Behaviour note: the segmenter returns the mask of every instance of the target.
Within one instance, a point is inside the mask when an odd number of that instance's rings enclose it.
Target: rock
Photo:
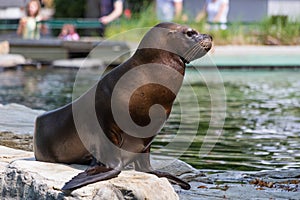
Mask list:
[[[190,165],[180,160],[176,159],[171,159],[167,157],[159,156],[153,155],[155,156],[151,156],[151,163],[155,169],[171,172],[175,175],[179,176],[185,174],[189,173],[193,173],[196,174],[200,171],[194,168]]]
[[[151,163],[153,168],[159,170],[168,172],[186,181],[198,180],[198,179],[205,182],[209,182],[211,181],[205,180],[205,175],[200,171],[196,169],[190,165],[178,159],[171,159],[167,157],[154,155],[155,156],[151,156]]]
[[[17,54],[3,54],[5,55],[0,55],[0,67],[6,68],[13,67],[24,64],[26,63],[26,59],[21,55]]]
[[[1,105],[0,103],[0,132],[11,132],[17,134],[33,134],[35,118],[39,115],[43,113],[45,111],[39,110],[34,110],[22,105],[17,104],[13,104]]]
[[[179,195],[180,199],[201,200],[230,199],[299,199],[300,195],[300,182],[298,177],[300,173],[299,169],[295,170],[290,170],[294,173],[288,173],[285,170],[281,171],[273,170],[261,172],[252,172],[230,171],[206,171],[206,178],[210,180],[212,183],[207,183],[199,181],[194,181],[190,182],[192,187],[190,191],[177,191]],[[264,184],[253,184],[253,180],[258,179]],[[268,179],[268,177],[275,177],[276,173],[276,177],[280,177],[280,179]],[[287,179],[283,179],[284,176]]]
[[[300,178],[300,170],[296,169],[286,169],[288,170],[283,170],[279,172],[278,171],[274,171],[260,172],[254,174],[253,176],[258,177],[264,177],[278,179],[295,178]]]
[[[30,134],[15,134],[11,132],[0,132],[0,145],[1,145],[15,149],[19,149],[27,151],[33,151],[33,136]]]
[[[68,59],[56,60],[52,62],[52,64],[54,67],[69,68],[103,68],[104,66],[102,60],[94,58],[95,59],[87,58],[76,58],[74,59]]]
[[[0,162],[4,163],[6,165],[13,161],[17,159],[32,158],[34,156],[33,152],[24,151],[22,150],[18,150],[10,148],[4,146],[0,146]]]
[[[86,166],[80,165],[68,165],[52,163],[39,162],[34,160],[31,153],[0,146],[0,193],[3,199],[77,199],[134,199],[179,199],[178,196],[166,178],[159,178],[154,175],[133,171],[122,171],[120,175],[116,178],[105,181],[98,182],[81,188],[72,192],[73,193],[69,196],[64,195],[60,190],[64,183],[86,168]],[[15,155],[16,159],[8,164],[8,162],[12,160]],[[23,155],[24,157],[20,159]]]

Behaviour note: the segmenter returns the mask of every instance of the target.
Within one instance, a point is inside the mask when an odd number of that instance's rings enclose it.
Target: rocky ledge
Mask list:
[[[124,171],[116,178],[88,185],[72,192],[71,195],[65,195],[60,189],[64,183],[83,170],[88,166],[78,165],[67,165],[39,162],[34,160],[33,153],[21,150],[17,150],[2,146],[0,146],[0,193],[1,199],[24,199],[28,200],[35,199],[114,199],[124,199],[128,200],[133,199],[155,199],[189,199],[193,200],[238,199],[299,199],[300,195],[300,170],[267,171],[263,172],[214,171],[198,171],[187,164],[179,160],[175,161],[170,165],[164,167],[163,170],[167,170],[189,182],[192,187],[189,191],[183,190],[176,186],[172,185],[164,178],[159,178],[153,175],[130,170]],[[156,159],[152,162],[156,168],[160,164],[165,164]]]
[[[0,192],[2,199],[48,199],[105,199],[109,200],[114,199],[163,199],[167,200],[180,199],[167,179],[163,178],[159,178],[154,175],[133,171],[124,171],[116,178],[88,185],[72,192],[71,195],[65,195],[60,189],[66,181],[70,179],[86,168],[86,166],[78,165],[68,165],[48,163],[35,161],[33,153],[20,150],[16,150],[6,147],[0,146]]]

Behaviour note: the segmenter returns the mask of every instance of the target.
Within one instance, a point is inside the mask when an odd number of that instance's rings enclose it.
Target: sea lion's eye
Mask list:
[[[193,35],[197,35],[197,32],[196,31],[192,29],[188,29],[186,32],[186,34],[188,37],[192,37]]]

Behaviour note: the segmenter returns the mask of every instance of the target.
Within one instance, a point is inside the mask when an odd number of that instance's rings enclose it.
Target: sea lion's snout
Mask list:
[[[213,40],[212,36],[205,34],[205,35],[202,42],[202,46],[207,52],[212,48]]]
[[[200,44],[204,49],[204,50],[208,52],[211,49],[213,40],[212,36],[211,36],[207,34],[198,34],[197,39]]]
[[[201,46],[207,52],[211,49],[212,45],[213,37],[207,34],[202,34],[195,30],[191,28],[189,28],[185,30],[184,33],[188,39],[201,45]]]
[[[211,36],[207,34],[202,34],[202,38],[204,39],[201,39],[205,42],[212,43],[213,39],[212,36]]]
[[[199,40],[198,41],[204,40],[208,40],[212,42],[213,39],[212,36],[211,36],[207,34],[199,34],[195,37]]]

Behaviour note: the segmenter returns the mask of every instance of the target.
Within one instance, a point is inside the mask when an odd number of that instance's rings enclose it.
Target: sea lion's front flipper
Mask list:
[[[168,179],[171,183],[179,185],[182,189],[189,190],[191,188],[190,184],[171,174],[167,172],[165,172],[154,170],[155,171],[151,171],[147,173],[153,174],[159,177],[164,177]]]
[[[111,168],[108,168],[104,166],[100,165],[95,165],[97,166],[90,167],[86,170],[85,171],[80,173],[74,177],[68,182],[63,186],[62,191],[67,194],[71,193],[74,190],[89,184],[113,178],[118,176],[118,175],[122,171]]]
[[[149,151],[150,153],[150,147],[149,147],[141,154],[139,156],[134,162],[135,168],[135,170],[148,173],[153,174],[159,177],[166,177],[171,183],[179,185],[182,189],[189,190],[191,187],[188,183],[167,172],[159,171],[153,169],[150,162],[150,156]]]

